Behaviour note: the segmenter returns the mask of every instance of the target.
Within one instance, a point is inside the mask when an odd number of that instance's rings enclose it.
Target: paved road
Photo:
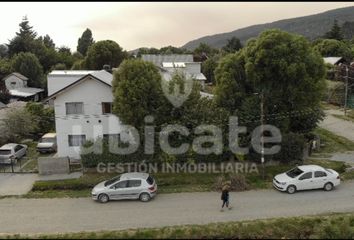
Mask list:
[[[118,201],[105,204],[96,203],[87,198],[65,199],[12,199],[8,198],[0,200],[0,233],[26,233],[30,234],[86,231],[109,230],[116,230],[132,228],[168,226],[186,224],[204,224],[214,222],[246,220],[277,217],[308,215],[335,212],[354,212],[354,181],[344,183],[332,192],[314,191],[301,192],[291,195],[273,190],[263,190],[238,193],[231,193],[231,202],[234,208],[230,211],[220,212],[220,198],[219,193],[195,193],[161,194],[155,199],[148,203],[143,203],[136,201]]]
[[[342,111],[338,110],[326,110],[325,112],[326,114],[326,118],[318,125],[321,127],[336,134],[340,136],[342,136],[352,141],[354,141],[354,123],[350,121],[343,120],[339,118],[333,116],[330,114],[337,114],[341,115],[345,114]]]

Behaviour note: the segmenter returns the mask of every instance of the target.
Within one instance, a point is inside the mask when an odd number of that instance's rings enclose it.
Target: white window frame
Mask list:
[[[66,114],[67,115],[75,115],[84,114],[84,106],[83,102],[67,102],[66,104],[65,102]],[[69,106],[71,106],[74,111],[69,110]]]
[[[86,141],[86,135],[82,134],[78,135],[69,134],[71,135],[68,135],[68,143],[69,147],[78,147],[83,145]],[[76,140],[75,138],[76,136]]]

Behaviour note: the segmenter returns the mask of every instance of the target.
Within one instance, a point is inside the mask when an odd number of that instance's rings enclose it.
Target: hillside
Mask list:
[[[255,25],[243,28],[230,32],[206,36],[186,43],[183,47],[192,50],[197,47],[201,42],[206,43],[214,47],[220,48],[226,44],[227,40],[234,36],[237,37],[244,43],[249,39],[256,36],[265,29],[276,28],[286,31],[303,35],[310,39],[313,39],[324,35],[331,27],[335,19],[337,19],[340,26],[347,21],[354,21],[354,5],[353,7],[349,7],[332,10],[318,14],[295,18],[282,20],[270,23]]]

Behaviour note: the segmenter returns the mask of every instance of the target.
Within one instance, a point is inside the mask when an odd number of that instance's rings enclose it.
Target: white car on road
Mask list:
[[[277,190],[287,192],[292,194],[299,190],[323,189],[326,191],[331,191],[332,189],[340,184],[340,179],[339,175],[335,170],[323,168],[323,167],[315,165],[303,165],[294,168],[287,172],[275,176],[273,180],[273,185]]]

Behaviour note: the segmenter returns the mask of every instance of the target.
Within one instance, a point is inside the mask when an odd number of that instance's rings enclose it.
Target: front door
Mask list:
[[[297,186],[297,190],[304,190],[313,189],[314,187],[314,185],[313,172],[306,172],[300,176],[298,180],[299,180]]]
[[[108,192],[109,198],[113,200],[125,199],[126,197],[125,192],[127,188],[128,181],[126,180],[125,180],[117,183],[110,187],[109,191]]]

